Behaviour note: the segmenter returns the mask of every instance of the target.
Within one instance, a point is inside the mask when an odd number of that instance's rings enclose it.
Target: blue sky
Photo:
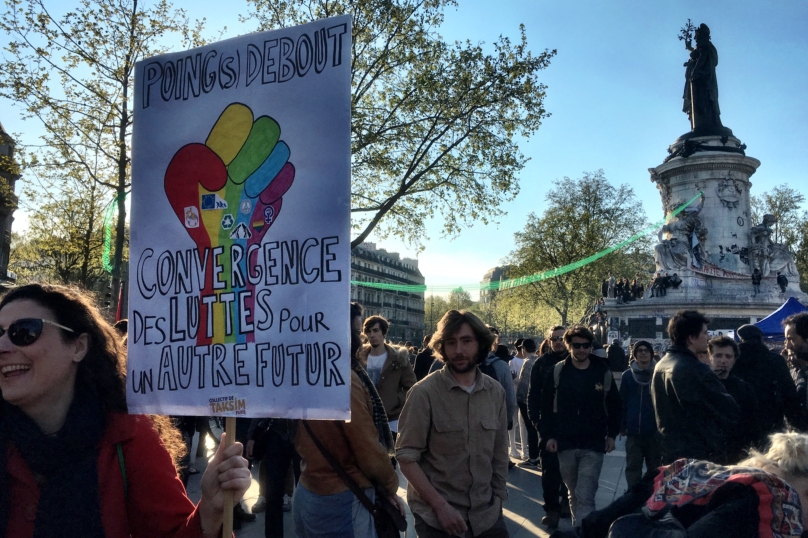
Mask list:
[[[748,146],[747,154],[763,162],[752,179],[754,195],[784,183],[807,194],[808,143],[808,65],[808,3],[795,1],[613,1],[575,0],[545,2],[522,0],[491,2],[459,0],[459,6],[449,9],[440,32],[445,39],[492,43],[500,34],[517,39],[519,23],[525,24],[531,50],[557,49],[558,54],[539,78],[548,85],[546,108],[551,114],[533,138],[519,143],[524,154],[532,159],[521,173],[521,191],[516,200],[503,207],[509,213],[496,225],[474,226],[450,241],[440,235],[439,223],[432,224],[424,251],[417,255],[428,285],[470,284],[478,282],[486,270],[498,264],[513,248],[513,233],[521,229],[529,212],[542,212],[545,192],[559,179],[602,168],[612,184],[629,183],[641,199],[650,222],[662,218],[660,199],[646,169],[662,164],[669,145],[690,126],[680,107],[687,53],[677,34],[687,20],[709,24],[719,54],[718,79],[722,120]],[[209,34],[227,24],[226,38],[254,30],[238,22],[237,14],[247,12],[245,3],[203,0],[174,3],[194,18],[207,17]],[[26,142],[33,126],[22,123],[9,103],[0,101],[0,119],[9,132],[26,132]],[[416,250],[398,241],[385,240],[378,245],[412,257]],[[61,0],[47,5],[69,6]]]

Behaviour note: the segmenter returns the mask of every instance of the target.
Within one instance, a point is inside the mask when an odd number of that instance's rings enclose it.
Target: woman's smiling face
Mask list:
[[[50,408],[59,408],[66,403],[68,406],[72,398],[78,365],[86,353],[86,336],[71,342],[62,338],[62,330],[48,323],[43,323],[41,334],[34,342],[26,346],[18,346],[12,343],[7,332],[0,336],[0,389],[3,399],[18,407],[32,417],[46,411]],[[26,299],[20,299],[7,304],[0,312],[0,328],[7,330],[11,324],[18,320],[26,318],[42,319],[52,321],[56,320],[53,312],[34,301]]]

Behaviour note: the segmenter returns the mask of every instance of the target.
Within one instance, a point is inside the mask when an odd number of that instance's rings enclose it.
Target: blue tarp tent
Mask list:
[[[767,337],[783,337],[784,332],[782,321],[790,315],[808,310],[808,308],[796,299],[791,297],[777,310],[765,318],[754,324],[762,330]]]

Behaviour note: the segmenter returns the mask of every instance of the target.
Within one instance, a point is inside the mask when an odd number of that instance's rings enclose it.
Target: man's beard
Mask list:
[[[453,360],[448,361],[447,365],[452,371],[456,373],[461,374],[467,373],[473,371],[477,366],[476,362],[473,358],[462,357],[467,359],[467,363],[465,367],[461,368],[455,365]]]

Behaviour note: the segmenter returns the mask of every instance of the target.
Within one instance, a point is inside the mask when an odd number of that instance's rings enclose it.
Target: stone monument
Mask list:
[[[683,281],[675,288],[669,288],[665,296],[651,298],[647,289],[646,298],[622,305],[606,300],[611,332],[617,331],[624,338],[655,340],[662,348],[666,347],[666,321],[679,309],[698,309],[712,319],[710,330],[730,331],[766,316],[792,296],[808,305],[808,296],[799,290],[799,275],[792,256],[786,247],[773,242],[771,226],[775,221],[773,215],[764,215],[760,222],[753,222],[750,202],[751,178],[761,162],[745,154],[746,146],[721,122],[716,71],[718,53],[710,38],[710,30],[704,23],[695,29],[689,21],[681,36],[690,55],[686,66],[683,110],[690,119],[691,130],[678,138],[670,147],[663,163],[649,170],[651,178],[658,188],[667,222],[658,232],[658,244],[653,248],[656,271],[678,276]],[[757,268],[762,276],[761,293],[753,296],[752,273]],[[786,276],[789,282],[784,294],[775,280],[778,272]],[[700,194],[700,197],[676,216],[670,217],[674,210]],[[695,30],[696,49],[691,46],[690,33]]]

